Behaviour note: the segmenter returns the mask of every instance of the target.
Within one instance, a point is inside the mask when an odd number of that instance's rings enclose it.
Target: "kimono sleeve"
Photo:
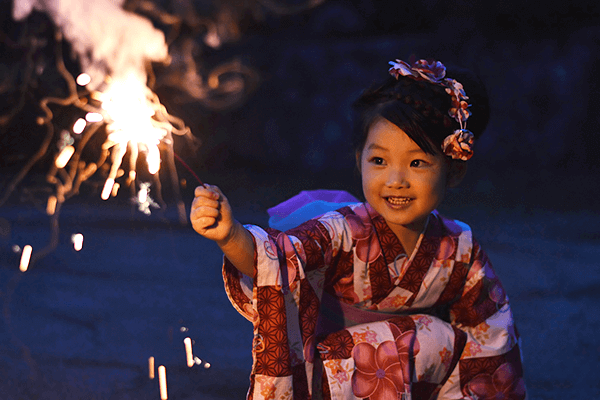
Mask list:
[[[452,392],[477,398],[485,398],[501,392],[509,398],[522,399],[526,398],[526,391],[524,381],[518,333],[516,329],[508,297],[487,256],[478,243],[474,240],[470,266],[460,298],[450,306],[450,323],[467,334],[467,339],[458,364],[440,394],[441,398],[452,398]],[[501,382],[502,387],[494,386],[493,382]]]
[[[307,279],[320,299],[325,271],[331,266],[337,264],[340,254],[351,250],[352,242],[350,229],[343,216],[337,212],[329,212],[316,219],[310,220],[293,229],[284,232],[269,228],[264,229],[255,225],[244,225],[254,240],[254,277],[250,278],[242,274],[224,257],[223,276],[227,294],[235,309],[247,319],[252,322],[257,305],[253,293],[253,288],[269,286],[279,290],[296,286],[297,282]]]

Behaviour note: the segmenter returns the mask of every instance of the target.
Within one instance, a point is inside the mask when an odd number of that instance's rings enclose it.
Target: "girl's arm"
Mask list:
[[[254,267],[254,241],[249,232],[234,218],[228,201],[218,187],[210,185],[206,185],[195,188],[195,198],[192,203],[190,215],[192,226],[196,232],[205,237],[216,242],[225,255],[238,270],[249,277],[253,277]]]

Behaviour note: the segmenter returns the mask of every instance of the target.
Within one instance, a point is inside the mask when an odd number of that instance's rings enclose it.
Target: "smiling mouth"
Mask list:
[[[385,197],[386,201],[392,205],[397,206],[401,206],[409,204],[413,199],[412,198],[402,197]]]

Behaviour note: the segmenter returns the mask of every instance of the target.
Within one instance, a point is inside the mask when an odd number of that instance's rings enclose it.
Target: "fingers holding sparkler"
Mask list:
[[[207,238],[218,242],[227,239],[232,233],[235,222],[228,200],[217,186],[206,184],[195,188],[195,197],[192,203],[190,215],[192,226],[196,232]]]
[[[254,242],[251,235],[242,224],[234,219],[231,207],[227,199],[218,187],[206,184],[195,189],[195,197],[192,203],[190,218],[194,230],[206,238],[215,241],[229,261],[242,273],[250,277],[254,276]]]

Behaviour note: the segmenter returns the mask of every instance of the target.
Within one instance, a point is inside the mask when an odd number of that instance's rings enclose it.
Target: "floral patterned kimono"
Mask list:
[[[285,232],[248,225],[255,242],[255,267],[253,280],[243,275],[225,259],[223,273],[227,295],[236,309],[254,325],[252,380],[247,398],[252,400],[315,399],[501,399],[523,400],[526,396],[518,338],[507,296],[486,255],[474,239],[468,225],[445,218],[433,211],[412,255],[406,255],[397,238],[380,215],[366,203],[356,203],[311,220]]]

